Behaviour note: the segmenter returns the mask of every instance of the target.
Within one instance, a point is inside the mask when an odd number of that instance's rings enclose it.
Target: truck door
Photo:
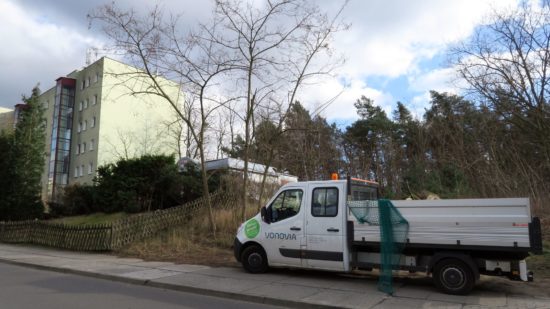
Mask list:
[[[344,229],[345,207],[345,192],[342,183],[336,183],[332,185],[327,184],[321,185],[310,184],[308,193],[310,197],[306,215],[306,249],[304,255],[305,262],[307,267],[332,270],[344,270],[344,246],[345,236]]]
[[[306,211],[304,206],[304,190],[297,188],[289,188],[279,193],[266,210],[271,213],[271,222],[264,231],[263,239],[264,239],[264,247],[266,251],[270,265],[278,265],[300,267],[302,266],[301,246],[305,243],[304,230],[304,214]]]

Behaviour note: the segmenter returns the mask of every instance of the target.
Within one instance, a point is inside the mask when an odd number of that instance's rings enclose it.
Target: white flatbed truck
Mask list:
[[[447,294],[467,294],[474,286],[480,275],[508,276],[512,280],[532,281],[532,273],[528,271],[525,259],[531,253],[542,254],[542,240],[539,218],[531,218],[529,198],[503,198],[499,199],[474,199],[391,201],[408,223],[408,233],[403,244],[399,262],[393,268],[432,275],[435,285]],[[355,270],[370,270],[381,267],[381,256],[380,227],[358,219],[352,214],[350,201],[375,201],[377,197],[377,183],[349,178],[344,180],[297,182],[284,185],[258,214],[241,225],[238,230],[234,244],[235,258],[251,273],[265,272],[270,267],[299,268],[343,272],[351,272]]]

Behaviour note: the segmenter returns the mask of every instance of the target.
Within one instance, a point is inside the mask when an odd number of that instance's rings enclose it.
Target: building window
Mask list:
[[[79,168],[77,167],[79,166],[75,167],[74,172],[74,177],[77,178],[78,176]]]
[[[84,172],[84,167],[85,169],[84,165],[81,165],[80,172],[80,176],[83,176]]]
[[[93,170],[93,162],[90,162],[88,166],[88,173],[89,175],[92,174]]]
[[[96,117],[94,116],[91,121],[91,125],[90,126],[91,128],[95,127],[96,121]]]
[[[83,131],[85,131],[87,128],[87,121],[86,119],[83,123],[82,130]]]
[[[76,149],[76,153],[77,155],[80,154],[80,151],[81,147],[80,149],[81,145],[79,144],[78,144]]]
[[[85,141],[82,145],[82,152],[83,154],[86,150],[86,143]]]
[[[43,104],[43,107],[46,109],[50,108],[49,107],[49,101],[45,101]]]
[[[82,100],[79,104],[79,111],[82,111],[83,107],[83,103]]]
[[[97,102],[97,94],[93,96],[92,101],[92,105],[95,105]]]
[[[83,90],[85,85],[85,81],[83,80],[81,81],[81,85],[80,89]]]
[[[85,81],[85,83],[84,87],[88,87],[90,83],[90,77],[87,77]]]
[[[94,76],[93,81],[95,83],[98,81],[99,77],[99,73],[96,72]]]
[[[94,146],[95,140],[93,139],[92,138],[89,144],[89,149],[91,152],[94,148]]]
[[[82,128],[82,124],[80,121],[77,126],[77,132],[80,133]]]
[[[88,107],[88,100],[87,98],[84,102],[84,109],[87,109]]]

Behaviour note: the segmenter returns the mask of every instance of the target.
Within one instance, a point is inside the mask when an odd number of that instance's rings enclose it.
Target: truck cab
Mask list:
[[[323,270],[345,272],[350,270],[349,242],[347,238],[350,234],[345,230],[348,227],[346,201],[349,195],[359,199],[377,199],[377,186],[375,182],[357,179],[343,180],[299,182],[285,185],[276,193],[259,214],[242,224],[238,231],[234,247],[236,259],[243,263],[246,270],[253,273],[265,271],[268,265],[276,267],[290,267],[319,269]]]

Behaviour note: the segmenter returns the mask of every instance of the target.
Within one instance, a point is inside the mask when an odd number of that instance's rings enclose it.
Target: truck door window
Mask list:
[[[293,216],[299,212],[302,200],[303,192],[302,190],[294,189],[292,190],[287,190],[280,193],[270,206],[270,211],[272,211],[272,222],[277,222]]]
[[[312,196],[312,215],[316,217],[333,217],[337,216],[338,212],[338,188],[314,188]]]

